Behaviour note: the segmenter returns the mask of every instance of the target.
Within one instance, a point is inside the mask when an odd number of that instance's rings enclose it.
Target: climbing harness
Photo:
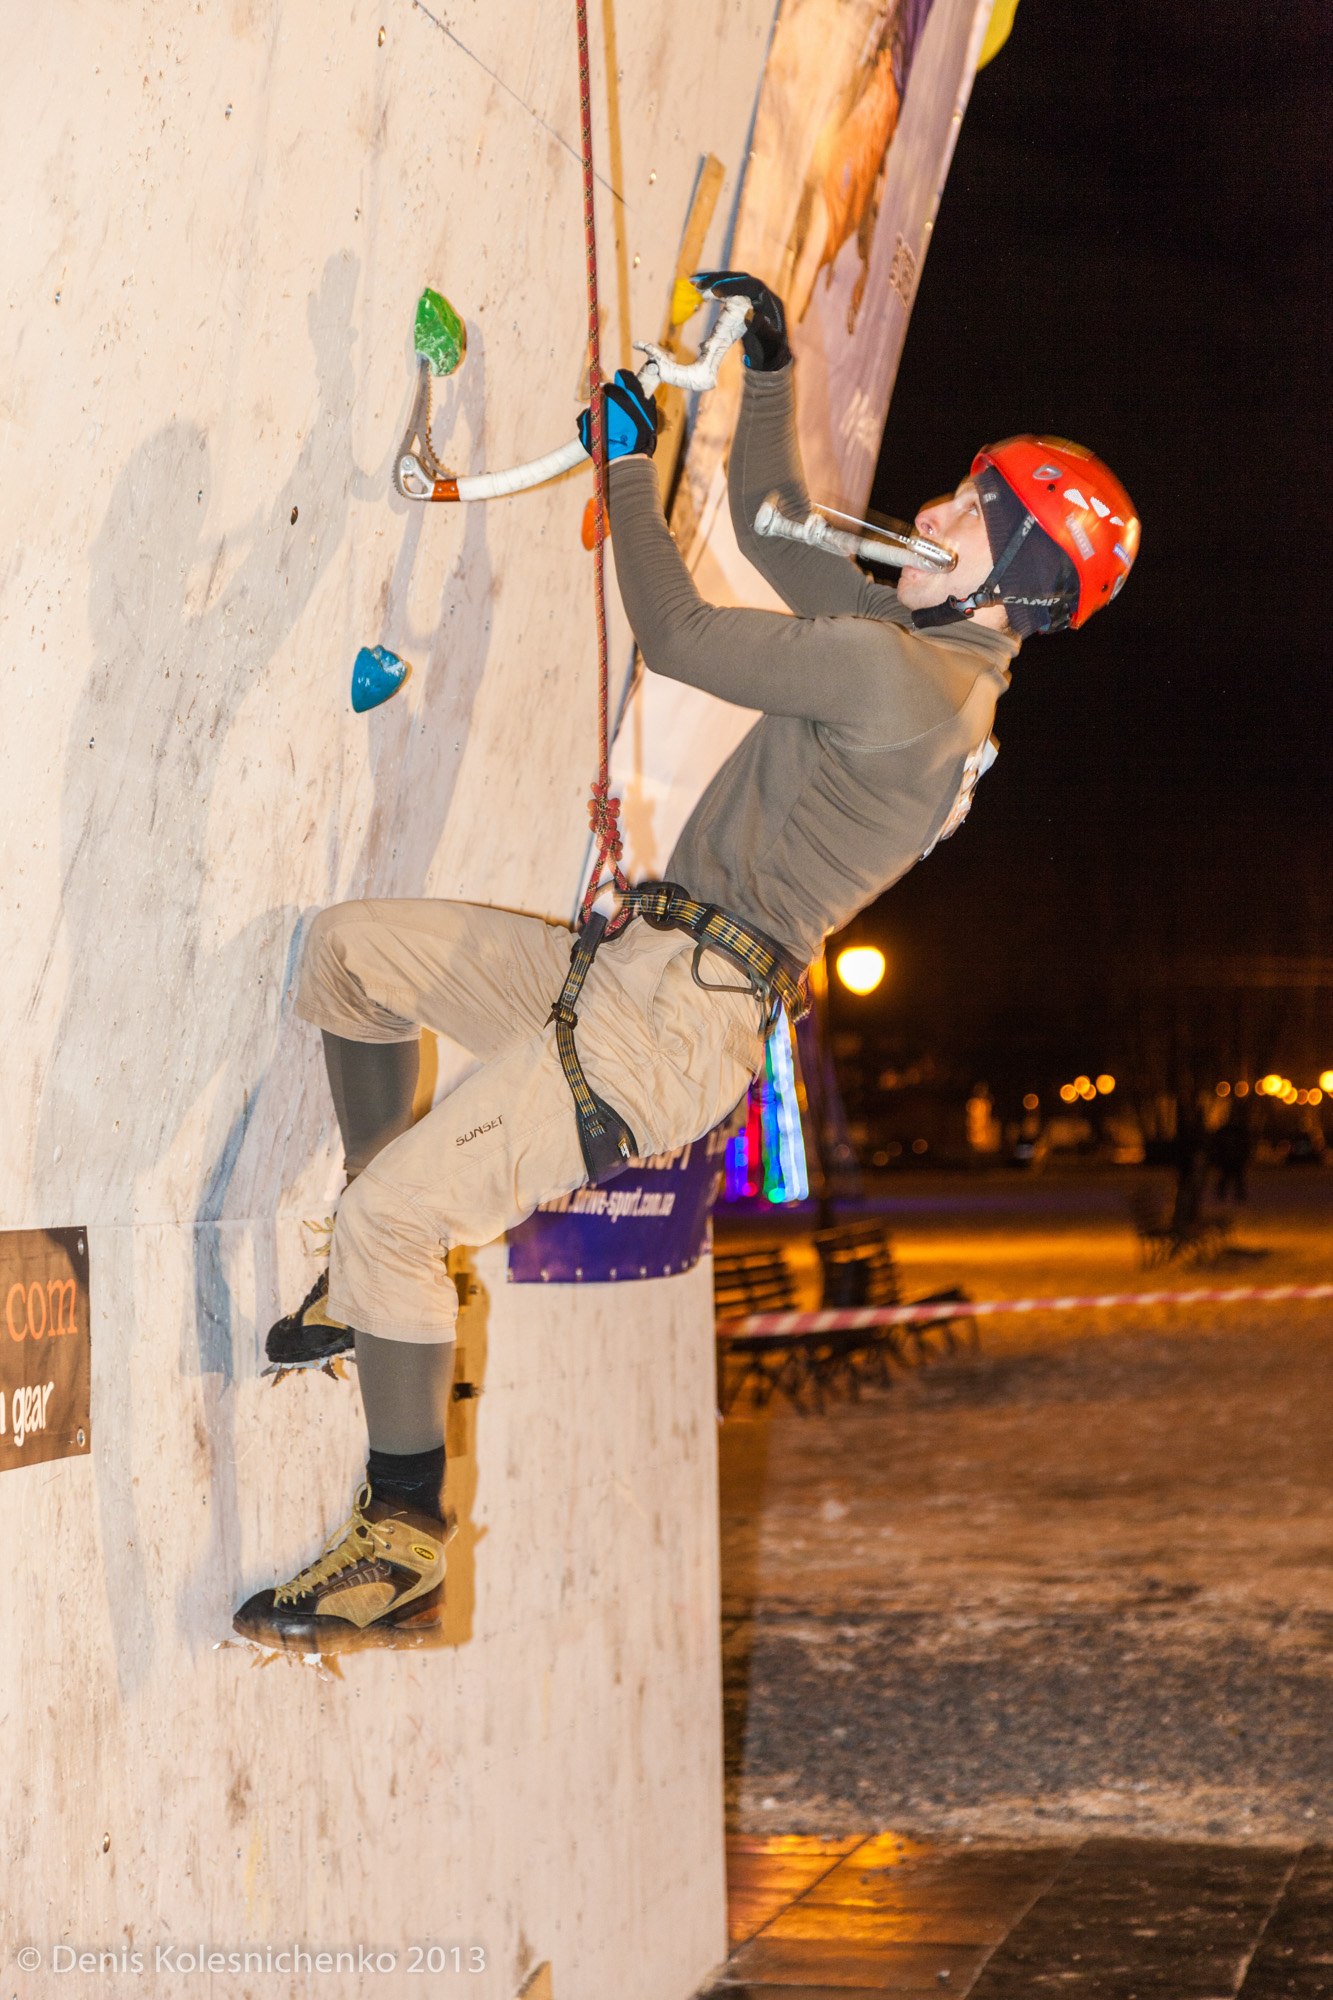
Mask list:
[[[586,920],[572,948],[570,970],[549,1018],[555,1024],[557,1048],[574,1103],[582,1154],[589,1184],[595,1185],[619,1174],[637,1155],[637,1142],[627,1122],[591,1088],[579,1058],[575,1036],[578,1020],[576,1004],[599,947],[620,936],[633,917],[640,916],[657,930],[683,929],[697,940],[691,969],[696,983],[707,992],[752,991],[764,1007],[764,1037],[770,1035],[783,1009],[793,1022],[808,1012],[809,1000],[803,988],[805,969],[772,938],[712,905],[699,902],[674,882],[646,882],[628,890],[613,920],[596,911]],[[700,964],[704,950],[718,951],[747,975],[745,987],[720,986],[701,977]]]
[[[591,1186],[613,1177],[628,1165],[637,1152],[637,1143],[627,1123],[591,1087],[579,1059],[574,1032],[578,1024],[576,1003],[596,953],[606,934],[608,919],[599,912],[593,914],[579,934],[573,947],[569,973],[548,1018],[555,1023],[557,1048],[574,1101],[579,1136],[588,1182]]]
[[[535,488],[587,463],[587,456],[576,437],[536,459],[504,470],[466,475],[451,474],[436,455],[431,440],[432,371],[424,357],[419,360],[418,389],[395,462],[394,483],[402,497],[419,502],[470,502],[490,500]],[[637,371],[646,396],[661,385],[693,393],[714,389],[724,356],[745,332],[748,309],[744,299],[725,300],[718,318],[693,362],[681,362],[657,343],[635,343],[636,351],[649,357]]]
[[[956,568],[957,554],[897,523],[892,527],[864,522],[830,507],[819,507],[799,522],[781,511],[779,494],[771,493],[760,506],[755,519],[755,530],[760,536],[785,539],[806,544],[846,556],[897,567],[912,565],[944,574]],[[863,531],[857,535],[835,527],[823,516],[833,514]]]
[[[745,990],[711,985],[700,976],[699,965],[704,950],[716,950],[746,973],[750,985],[765,1004],[765,1035],[770,1034],[782,1009],[794,1023],[809,1011],[810,1001],[804,987],[806,968],[771,937],[711,904],[700,903],[677,883],[649,881],[629,890],[611,928],[614,936],[636,915],[643,917],[654,929],[683,929],[696,939],[693,969],[695,983],[707,991]]]

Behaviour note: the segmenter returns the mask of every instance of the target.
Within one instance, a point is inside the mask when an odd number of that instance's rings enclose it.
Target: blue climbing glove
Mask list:
[[[632,371],[618,370],[612,383],[602,386],[603,422],[607,462],[634,455],[653,456],[657,439],[656,408],[653,398],[646,395],[638,378]],[[586,409],[578,416],[577,427],[579,440],[587,454],[592,455],[591,411]]]
[[[745,365],[757,372],[771,372],[785,367],[793,358],[788,342],[784,307],[781,299],[761,281],[747,273],[723,270],[695,272],[691,281],[700,290],[722,300],[742,295],[751,302],[752,311],[742,342]]]

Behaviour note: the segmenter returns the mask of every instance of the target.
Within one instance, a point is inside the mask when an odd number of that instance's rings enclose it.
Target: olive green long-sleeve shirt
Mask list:
[[[791,367],[772,374],[748,373],[729,471],[731,509],[740,549],[796,614],[713,606],[702,600],[664,521],[653,466],[644,458],[622,459],[610,468],[609,495],[617,578],[647,668],[763,713],[707,787],[680,836],[666,873],[696,896],[760,927],[805,962],[817,955],[824,939],[902,875],[961,819],[985,762],[996,702],[1007,686],[1016,640],[971,621],[917,633],[893,589],[868,580],[848,559],[805,545],[757,537],[752,526],[759,505],[775,491],[786,513],[800,519],[810,510],[795,439]]]

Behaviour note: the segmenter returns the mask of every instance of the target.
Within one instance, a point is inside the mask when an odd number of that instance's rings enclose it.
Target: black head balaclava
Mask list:
[[[1063,628],[1077,604],[1079,591],[1078,578],[1071,560],[1042,528],[1034,523],[1000,578],[998,600],[1004,605],[1009,625],[1020,640],[1035,634]],[[975,474],[993,562],[998,561],[1027,516],[1023,503],[993,466],[985,465]]]

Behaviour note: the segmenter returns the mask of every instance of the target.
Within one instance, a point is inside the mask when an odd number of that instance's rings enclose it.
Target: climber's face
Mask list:
[[[900,601],[912,611],[924,610],[944,603],[950,597],[965,598],[982,584],[992,568],[992,559],[979,493],[974,480],[969,475],[951,495],[933,500],[919,510],[915,518],[915,532],[948,548],[958,556],[954,570],[944,573],[908,565],[902,568],[897,588]]]

